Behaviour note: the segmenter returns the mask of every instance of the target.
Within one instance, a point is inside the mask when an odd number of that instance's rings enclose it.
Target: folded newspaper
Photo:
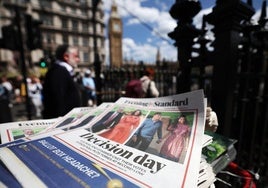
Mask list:
[[[209,163],[212,168],[214,173],[216,174],[218,173],[226,167],[229,163],[235,159],[237,153],[236,152],[234,145],[237,141],[237,140],[229,138],[226,137],[213,132],[208,131],[204,132],[208,135],[212,136],[212,142],[206,146],[202,148],[202,157]]]
[[[105,187],[109,188],[132,187],[197,187],[200,168],[201,155],[204,139],[205,110],[206,106],[202,89],[196,91],[173,96],[145,99],[121,98],[114,103],[109,105],[98,114],[95,110],[82,114],[78,121],[60,124],[70,117],[70,114],[61,118],[58,122],[50,126],[41,133],[28,137],[27,141],[9,145],[1,145],[0,152],[0,158],[3,164],[23,187]]]

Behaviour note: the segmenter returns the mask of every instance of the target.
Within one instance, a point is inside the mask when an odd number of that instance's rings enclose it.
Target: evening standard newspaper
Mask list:
[[[53,185],[63,186],[63,183],[81,183],[78,185],[99,185],[98,177],[103,177],[106,181],[105,188],[114,183],[126,187],[197,187],[197,182],[199,171],[201,156],[202,142],[204,131],[204,112],[205,106],[203,93],[202,89],[197,91],[166,97],[151,99],[129,99],[125,98],[124,101],[117,102],[102,114],[87,125],[87,128],[82,127],[52,136],[38,139],[8,147],[4,147],[0,149],[0,157],[2,161],[15,176],[23,186],[29,185],[29,180],[32,180],[31,185],[50,187]],[[146,147],[142,147],[130,144],[134,137],[151,129],[153,133],[152,138],[148,137]],[[118,123],[106,126],[104,118],[106,114],[117,111],[123,107],[123,115]],[[115,129],[125,123],[126,128],[128,120],[133,119],[129,117],[135,111],[141,111],[139,123],[132,124],[131,129]],[[177,130],[179,126],[173,123],[179,120],[182,115],[188,121]],[[149,125],[149,121],[157,124],[158,128],[153,131]],[[89,172],[95,174],[99,174],[89,179],[88,177]],[[160,114],[161,118],[157,120],[154,119],[155,114]],[[54,174],[69,181],[60,181]],[[169,147],[173,148],[173,151],[169,151]],[[120,138],[118,141],[115,135]],[[129,135],[126,137],[121,135]],[[175,155],[168,155],[171,153]],[[19,165],[22,169],[18,168]]]
[[[54,118],[52,119],[32,120],[24,121],[12,122],[4,123],[0,124],[1,144],[9,142],[25,137],[31,136],[40,132],[41,132],[51,126],[60,119],[58,118]]]
[[[92,111],[92,107],[78,107],[80,108],[75,108],[65,115],[66,116],[50,119],[41,119],[24,121],[12,122],[1,124],[0,123],[1,143],[5,143],[9,142],[22,138],[30,140],[35,135],[37,135],[53,130],[58,127],[63,127],[68,125],[71,126],[71,123],[78,122],[82,117],[87,115],[88,113]]]

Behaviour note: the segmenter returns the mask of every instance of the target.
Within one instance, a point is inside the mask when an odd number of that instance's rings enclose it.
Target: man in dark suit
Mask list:
[[[44,107],[43,116],[45,119],[50,118],[55,118],[60,116],[64,116],[66,114],[75,107],[81,107],[81,102],[80,95],[77,83],[73,79],[73,71],[79,62],[80,61],[77,48],[66,45],[62,45],[57,48],[56,53],[56,60],[51,66],[46,75],[44,82],[43,93],[43,97]]]
[[[124,114],[123,108],[118,108],[118,110],[116,111],[112,111],[108,112],[105,116],[103,116],[101,120],[96,123],[90,128],[93,133],[98,132],[104,129],[106,129],[114,127],[119,122],[121,118]]]

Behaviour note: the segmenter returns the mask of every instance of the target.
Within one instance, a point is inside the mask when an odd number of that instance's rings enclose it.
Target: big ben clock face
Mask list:
[[[120,32],[121,30],[121,28],[119,24],[118,23],[114,23],[112,27],[113,27],[113,31]]]

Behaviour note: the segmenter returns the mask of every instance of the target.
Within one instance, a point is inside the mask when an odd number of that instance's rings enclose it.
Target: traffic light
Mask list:
[[[46,68],[47,66],[47,62],[43,61],[41,61],[39,65],[40,65],[41,68]]]
[[[33,50],[42,48],[42,39],[41,35],[40,26],[42,23],[42,21],[33,19],[31,15],[27,15],[26,13],[25,18],[25,25],[27,36],[27,43],[26,43],[29,50]]]
[[[41,58],[39,62],[39,67],[42,68],[47,68],[48,67],[48,63],[46,59],[45,58]]]
[[[14,24],[10,24],[2,27],[2,38],[3,36],[1,43],[1,47],[7,49],[17,51],[15,50],[20,50],[20,45],[21,47],[20,41],[18,36],[19,36],[18,30]]]

